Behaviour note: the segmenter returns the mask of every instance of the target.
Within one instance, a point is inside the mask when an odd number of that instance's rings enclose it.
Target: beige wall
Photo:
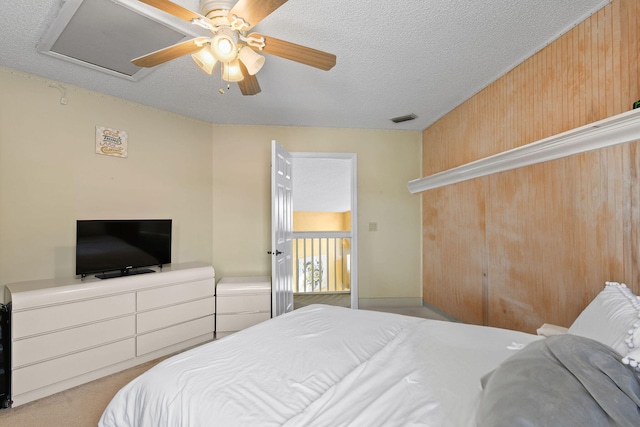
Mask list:
[[[270,275],[270,257],[266,254],[270,246],[270,147],[273,138],[290,151],[350,152],[358,155],[358,204],[360,228],[360,296],[364,298],[401,297],[420,297],[420,199],[407,193],[406,183],[420,174],[420,132],[274,127],[229,126],[213,125],[67,85],[68,105],[60,105],[60,90],[48,86],[54,82],[0,67],[0,243],[0,288],[10,282],[57,277],[74,277],[75,221],[79,219],[114,218],[172,218],[174,222],[174,263],[194,261],[213,262],[218,278],[228,275]],[[95,125],[125,130],[129,136],[129,156],[125,159],[94,154]],[[378,222],[378,232],[368,232],[368,222]]]
[[[134,104],[97,93],[67,86],[68,105],[60,105],[61,92],[48,86],[51,82],[37,77],[0,68],[0,208],[0,292],[5,284],[17,281],[58,277],[73,277],[75,272],[75,220],[80,219],[123,218],[172,218],[174,222],[173,262],[211,261],[212,171],[211,161],[210,124]],[[95,125],[125,130],[129,137],[128,159],[95,154]]]
[[[270,248],[270,162],[271,140],[276,140],[289,152],[341,152],[357,154],[358,181],[359,263],[359,298],[415,298],[421,296],[420,281],[420,227],[419,198],[410,194],[407,189],[407,182],[419,175],[420,132],[280,127],[213,126],[214,206],[213,254],[219,275],[269,274],[271,258],[267,253]],[[369,222],[378,223],[378,232],[368,232]]]

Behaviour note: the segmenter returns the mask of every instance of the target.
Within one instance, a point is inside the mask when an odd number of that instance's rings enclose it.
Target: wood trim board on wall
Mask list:
[[[484,158],[425,177],[409,181],[408,186],[409,191],[413,194],[480,177],[573,155],[616,145],[640,140],[640,109],[635,109],[540,140],[535,142]]]

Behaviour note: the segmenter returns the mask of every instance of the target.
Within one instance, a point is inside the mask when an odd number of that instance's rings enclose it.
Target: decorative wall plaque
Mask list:
[[[126,131],[117,130],[99,126],[96,126],[96,153],[106,155],[120,157],[127,157],[127,151],[128,139]]]

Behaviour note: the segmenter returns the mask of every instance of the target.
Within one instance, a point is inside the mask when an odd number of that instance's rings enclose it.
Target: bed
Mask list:
[[[606,286],[569,329],[569,333],[548,337],[501,329],[410,317],[388,313],[315,305],[296,310],[232,335],[179,354],[160,363],[121,389],[106,408],[99,422],[99,427],[216,426],[475,426],[595,425],[640,426],[640,378],[637,371],[640,358],[634,346],[640,342],[640,301],[623,285],[610,283]]]

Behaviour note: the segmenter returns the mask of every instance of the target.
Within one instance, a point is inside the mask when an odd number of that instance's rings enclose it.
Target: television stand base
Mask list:
[[[103,279],[107,279],[112,278],[129,276],[133,275],[149,273],[155,273],[155,271],[151,269],[147,268],[141,268],[139,269],[135,269],[119,271],[108,272],[95,275],[96,278]]]

